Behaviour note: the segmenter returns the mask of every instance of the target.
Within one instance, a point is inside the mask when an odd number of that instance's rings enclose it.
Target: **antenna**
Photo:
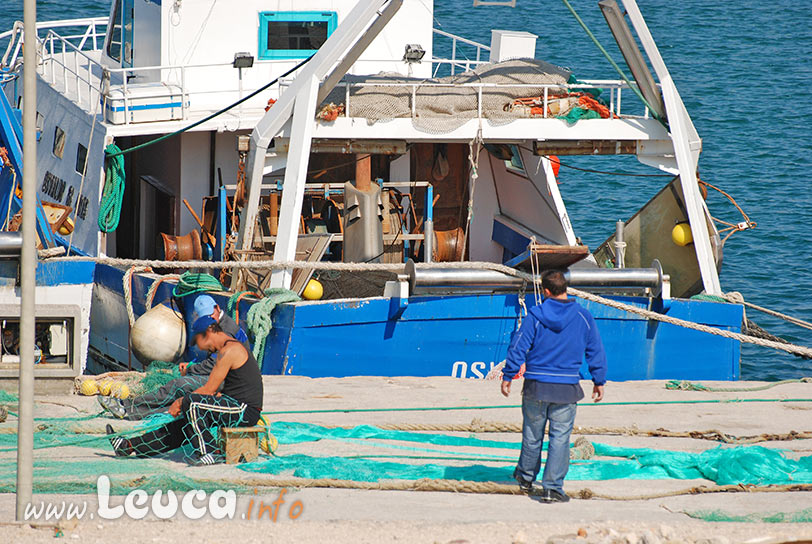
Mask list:
[[[516,8],[516,0],[473,0],[473,7],[488,6],[500,6]]]

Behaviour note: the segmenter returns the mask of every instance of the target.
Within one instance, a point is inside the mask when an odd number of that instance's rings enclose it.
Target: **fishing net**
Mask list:
[[[462,85],[479,84],[500,85],[482,88],[481,99],[481,115],[492,123],[505,123],[527,116],[523,113],[511,111],[510,106],[516,98],[543,95],[545,85],[565,85],[572,74],[568,70],[539,60],[521,59],[484,65],[457,75],[427,79],[407,78],[397,74],[381,74],[373,76],[344,76],[347,82],[365,84],[351,86],[348,116],[365,118],[371,122],[383,122],[397,118],[413,118],[414,127],[426,132],[439,134],[454,131],[479,114],[478,87]],[[324,104],[340,104],[346,102],[346,88],[339,84],[325,100]],[[412,116],[413,96],[414,100],[414,117]],[[513,88],[507,85],[522,85]]]
[[[720,510],[686,511],[682,512],[692,518],[712,522],[735,522],[758,523],[812,523],[812,508],[791,512],[756,513],[741,515],[734,514]]]
[[[182,464],[199,453],[199,444],[186,432],[188,425],[178,427],[173,449],[167,449],[157,431],[177,422],[168,413],[157,413],[137,423],[111,420],[103,414],[58,418],[36,418],[34,490],[39,493],[94,493],[98,475],[105,474],[111,479],[112,493],[127,493],[133,489],[233,489],[241,471],[256,474],[319,479],[325,478],[366,482],[397,480],[439,479],[484,482],[510,482],[521,445],[519,440],[486,439],[473,435],[391,430],[365,425],[348,428],[331,428],[303,422],[275,422],[267,426],[281,447],[274,455],[263,455],[255,461],[218,469],[213,478],[202,478],[196,468]],[[705,480],[718,484],[749,484],[760,485],[812,483],[812,456],[794,458],[787,452],[757,446],[719,447],[702,452],[686,452],[640,448],[624,448],[594,442],[594,458],[572,461],[568,479],[574,481],[621,480]],[[13,492],[15,481],[16,420],[0,425],[0,492]],[[153,442],[142,440],[142,456],[115,457],[103,426],[111,422],[120,436],[134,441],[151,433]],[[806,521],[804,513],[765,515],[757,520]],[[725,513],[700,512],[698,516],[723,518]],[[208,429],[215,438],[221,422],[213,422]]]

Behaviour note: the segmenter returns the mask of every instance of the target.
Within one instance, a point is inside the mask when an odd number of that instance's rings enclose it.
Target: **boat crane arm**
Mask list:
[[[272,140],[292,117],[290,149],[285,172],[276,249],[274,253],[274,261],[295,261],[296,245],[316,106],[340,80],[402,6],[403,0],[374,0],[358,3],[323,45],[303,67],[290,85],[257,124],[251,135],[247,167],[248,198],[241,213],[239,233],[236,248],[246,251],[252,247],[260,198],[267,151]],[[273,271],[271,279],[271,287],[290,287],[291,270]],[[240,271],[232,276],[231,289],[242,289],[245,279]]]
[[[660,82],[669,126],[669,132],[672,140],[686,208],[694,240],[695,249],[705,291],[709,294],[721,295],[722,291],[712,245],[708,231],[709,213],[700,192],[696,173],[699,155],[701,151],[701,140],[679,94],[662,57],[635,0],[622,0],[624,7],[657,76]]]

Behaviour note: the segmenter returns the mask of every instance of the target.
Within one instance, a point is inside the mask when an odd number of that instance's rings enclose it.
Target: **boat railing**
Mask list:
[[[54,31],[54,29],[65,29],[68,33],[58,35],[83,50],[99,50],[103,44],[107,26],[107,17],[99,17],[95,18],[83,18],[53,21],[41,21],[36,23],[38,32],[42,30]],[[21,57],[24,34],[22,21],[16,21],[10,30],[0,33],[0,46],[8,39],[5,52],[0,60],[0,67],[13,67]]]
[[[352,91],[367,88],[377,88],[408,89],[410,93],[411,118],[415,119],[418,115],[418,101],[420,97],[419,90],[428,88],[469,89],[476,93],[477,101],[477,110],[476,119],[482,119],[488,115],[483,110],[483,92],[490,91],[525,88],[534,92],[542,89],[543,95],[536,97],[540,100],[543,110],[541,117],[546,118],[550,117],[550,101],[561,93],[569,93],[592,89],[600,90],[602,94],[609,91],[609,102],[608,106],[610,117],[621,117],[622,93],[623,89],[630,89],[629,85],[620,80],[586,80],[571,84],[516,84],[472,83],[459,84],[449,83],[421,82],[342,82],[344,88],[345,112],[351,112]],[[642,115],[643,119],[649,117],[649,109],[645,108]],[[433,94],[427,99],[438,100],[437,94]],[[625,114],[626,118],[634,115]]]
[[[456,68],[466,72],[479,65],[489,62],[489,58],[484,58],[484,53],[490,53],[490,47],[475,41],[435,28],[433,31],[434,35],[451,41],[450,46],[450,56],[447,60],[440,57],[433,59],[436,64],[432,73],[435,78],[439,75],[440,68],[447,64],[450,66],[450,75],[454,75]],[[466,46],[476,52],[472,54],[473,59],[469,58],[465,53],[462,46]],[[443,43],[442,40],[438,40],[432,47],[436,50],[439,45],[442,50]]]

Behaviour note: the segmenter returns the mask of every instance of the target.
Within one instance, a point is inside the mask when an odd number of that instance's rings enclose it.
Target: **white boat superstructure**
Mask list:
[[[723,245],[701,193],[696,170],[702,144],[634,0],[622,0],[627,16],[653,69],[651,74],[635,43],[622,41],[626,18],[610,25],[635,79],[589,79],[536,58],[536,36],[520,30],[494,30],[488,45],[433,28],[434,14],[431,0],[247,0],[238,4],[205,0],[112,0],[109,17],[38,23],[38,170],[40,200],[70,217],[42,247],[60,243],[87,255],[142,259],[169,258],[169,245],[192,240],[197,249],[185,258],[296,260],[316,254],[325,260],[403,262],[408,258],[445,261],[484,261],[515,266],[525,261],[528,245],[583,249],[585,256],[575,267],[646,267],[659,259],[677,296],[721,292],[718,275]],[[556,179],[560,155],[629,155],[675,178],[643,210],[630,219],[626,242],[607,243],[589,255],[573,228]],[[0,64],[9,103],[21,106],[22,26],[0,35],[6,46]],[[295,277],[290,269],[259,277],[234,273],[231,290],[291,287]],[[120,175],[124,177],[112,227],[98,219],[111,209],[111,158],[124,149]],[[672,226],[686,224],[692,239],[683,245],[671,241]],[[351,226],[368,211],[376,218],[363,229]]]

